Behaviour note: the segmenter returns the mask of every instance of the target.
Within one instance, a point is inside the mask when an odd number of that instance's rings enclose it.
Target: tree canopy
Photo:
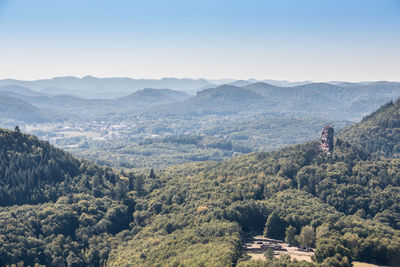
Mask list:
[[[336,140],[334,149],[330,156],[320,152],[318,140],[272,152],[246,154],[223,162],[204,162],[179,165],[160,170],[137,172],[119,171],[82,161],[36,138],[17,131],[0,130],[0,206],[0,262],[6,264],[77,266],[97,266],[101,265],[130,266],[235,266],[349,266],[354,260],[385,265],[399,266],[400,259],[400,160],[395,158],[382,158],[358,145],[349,143],[344,137]],[[242,242],[247,233],[261,233],[265,228],[267,236],[280,239],[298,234],[300,243],[307,247],[315,247],[315,263],[298,263],[286,258],[259,263],[248,260],[243,253]]]

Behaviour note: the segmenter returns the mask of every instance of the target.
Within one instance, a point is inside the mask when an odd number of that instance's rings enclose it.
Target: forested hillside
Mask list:
[[[93,99],[83,98],[70,94],[62,94],[52,95],[36,92],[27,88],[15,86],[0,87],[0,96],[12,97],[16,100],[27,102],[26,104],[33,106],[37,109],[55,109],[60,113],[76,115],[69,120],[85,120],[88,118],[95,118],[102,115],[114,112],[130,112],[151,107],[179,101],[189,97],[188,95],[182,92],[168,89],[153,89],[147,88],[122,97],[111,99]],[[26,122],[30,122],[29,117],[22,116],[15,118],[7,114],[3,114],[7,117],[13,118],[19,121]],[[14,103],[9,103],[12,108]]]
[[[132,218],[133,204],[130,200],[125,198],[125,193],[130,189],[134,189],[138,192],[144,191],[142,186],[143,177],[130,174],[122,176],[111,169],[102,167],[85,162],[79,161],[69,154],[31,136],[22,134],[17,127],[16,131],[0,130],[0,207],[0,255],[0,266],[19,263],[32,266],[37,263],[49,266],[98,266],[106,260],[116,234],[127,228]]]
[[[48,116],[43,111],[36,107],[24,101],[14,97],[4,96],[0,96],[0,112],[3,118],[11,119],[16,120],[22,120],[28,122],[43,122],[48,120]]]
[[[350,142],[364,147],[367,151],[390,157],[392,156],[397,158],[400,157],[400,100],[394,101],[396,102],[391,101],[384,105],[372,114],[367,116],[360,122],[344,130],[341,134],[344,138]]]
[[[8,205],[45,202],[51,200],[55,200],[62,194],[58,189],[58,185],[62,182],[68,183],[72,179],[82,173],[80,169],[80,163],[70,155],[58,149],[51,146],[46,142],[38,140],[36,137],[23,135],[17,128],[16,131],[0,130],[0,153],[1,157],[0,172],[0,202],[1,206]]]
[[[68,266],[98,266],[103,264],[111,266],[257,266],[267,265],[282,266],[349,266],[354,260],[385,265],[398,266],[400,262],[400,160],[378,157],[356,144],[351,144],[344,136],[336,138],[333,153],[328,155],[320,151],[318,141],[288,147],[278,151],[243,155],[221,163],[211,161],[174,166],[148,174],[119,173],[114,170],[79,161],[44,142],[16,131],[1,131],[1,176],[4,198],[12,200],[0,209],[0,227],[1,231],[0,262],[7,264],[17,263]],[[274,238],[283,239],[290,227],[296,241],[305,226],[311,228],[316,238],[311,246],[316,248],[314,263],[296,263],[284,258],[261,263],[250,260],[242,250],[243,238],[249,234],[272,233]],[[393,113],[399,110],[389,103],[370,117],[381,118],[388,109]],[[391,124],[377,130],[390,131]],[[278,224],[267,223],[273,216]],[[10,171],[14,176],[7,176]]]
[[[241,260],[240,240],[243,234],[250,232],[262,232],[265,222],[272,211],[276,211],[286,227],[293,226],[298,235],[302,227],[310,225],[317,231],[316,248],[316,260],[328,266],[347,266],[346,263],[355,260],[385,264],[398,264],[400,248],[399,200],[400,196],[400,180],[398,175],[400,164],[399,160],[375,159],[365,151],[338,140],[332,156],[326,156],[319,151],[318,143],[314,142],[296,146],[272,153],[257,153],[239,157],[223,163],[206,163],[195,165],[185,165],[169,169],[160,179],[163,186],[137,202],[134,218],[135,230],[140,232],[126,245],[122,245],[112,253],[111,260],[115,265],[156,265],[162,263],[191,265],[197,263],[202,263],[207,266],[230,266]],[[286,236],[281,233],[277,237],[282,239]]]

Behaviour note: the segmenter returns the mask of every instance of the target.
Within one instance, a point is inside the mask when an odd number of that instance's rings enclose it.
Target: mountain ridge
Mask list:
[[[388,157],[400,158],[400,99],[397,100],[388,102],[377,110],[369,115],[363,118],[363,120],[345,129],[340,132],[340,137],[345,139],[354,144],[361,146],[369,152]]]

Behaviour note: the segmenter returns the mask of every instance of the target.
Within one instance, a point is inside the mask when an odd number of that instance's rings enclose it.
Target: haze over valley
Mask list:
[[[76,78],[67,77],[38,81],[0,80],[0,107],[2,111],[1,126],[12,129],[17,125],[24,131],[34,134],[43,139],[78,156],[116,167],[158,167],[192,161],[215,160],[225,160],[235,155],[257,151],[268,151],[317,138],[322,127],[327,124],[332,125],[338,130],[370,113],[383,104],[400,96],[400,82],[375,82],[353,83],[348,82],[291,84],[288,88],[254,80],[244,81],[230,81],[226,84],[213,85],[205,80],[183,79],[172,79],[150,80],[147,85],[154,85],[160,88],[146,88],[138,89],[137,80],[118,78],[101,79],[93,77]],[[128,90],[125,86],[121,81],[130,81],[132,88]],[[125,91],[127,95],[115,97],[115,91]],[[96,98],[98,91],[110,98]],[[198,86],[183,90],[189,84]],[[269,81],[276,84],[284,81]]]

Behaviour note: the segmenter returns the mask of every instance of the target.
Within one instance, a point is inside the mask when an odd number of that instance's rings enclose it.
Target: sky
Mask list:
[[[223,78],[246,79],[274,79],[296,81],[308,80],[319,81],[368,81],[379,80],[400,81],[400,0],[196,0],[37,0],[0,0],[0,79],[9,78],[29,80],[62,76],[81,76],[148,78],[181,77],[218,79]]]

